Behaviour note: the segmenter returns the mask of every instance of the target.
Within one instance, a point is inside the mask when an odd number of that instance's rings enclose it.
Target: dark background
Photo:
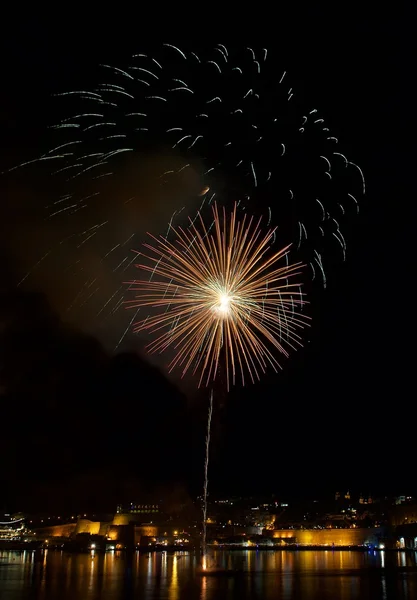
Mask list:
[[[328,290],[315,289],[312,308],[314,323],[306,347],[287,362],[283,373],[254,387],[235,390],[216,405],[210,475],[213,493],[281,493],[287,496],[325,494],[340,488],[373,493],[412,493],[415,439],[413,350],[415,335],[413,314],[414,252],[414,147],[415,110],[411,92],[414,78],[412,42],[406,15],[393,14],[385,19],[361,15],[328,14],[324,12],[286,21],[285,16],[272,32],[262,19],[247,32],[284,55],[301,91],[318,104],[365,174],[368,189],[358,218],[349,225],[347,261],[328,273]],[[0,502],[13,509],[28,509],[51,505],[113,508],[128,480],[139,494],[155,484],[182,485],[193,495],[202,488],[203,436],[207,395],[178,391],[159,370],[133,351],[112,357],[103,345],[51,308],[39,282],[16,290],[15,285],[21,277],[21,254],[37,254],[24,233],[37,226],[35,211],[24,199],[29,185],[24,176],[2,181],[1,234],[2,295],[0,318],[2,340],[1,381],[1,470],[3,497]],[[138,50],[149,42],[126,22],[86,24],[45,21],[39,17],[26,23],[16,21],[1,33],[2,91],[0,102],[1,165],[5,168],[38,154],[45,146],[45,126],[50,94],[68,81],[70,88],[96,64]],[[229,45],[235,42],[230,33],[212,37]],[[179,45],[186,39],[178,33],[164,38]]]

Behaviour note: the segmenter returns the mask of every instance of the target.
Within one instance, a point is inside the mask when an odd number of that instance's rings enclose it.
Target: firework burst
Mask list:
[[[170,371],[176,367],[182,367],[182,376],[188,371],[200,372],[199,384],[208,384],[218,376],[220,363],[225,366],[227,388],[235,384],[236,374],[240,372],[241,382],[245,385],[245,373],[254,382],[270,365],[276,372],[280,366],[272,350],[287,356],[287,349],[302,345],[297,330],[308,323],[308,318],[298,310],[304,303],[299,281],[289,283],[300,273],[301,263],[288,265],[284,259],[290,250],[288,246],[273,254],[269,252],[275,229],[263,233],[260,226],[261,221],[245,215],[238,221],[236,204],[228,219],[225,207],[221,210],[214,204],[212,234],[200,214],[188,229],[172,228],[175,238],[172,243],[164,237],[152,237],[155,245],[145,244],[151,255],[139,254],[146,257],[148,264],[137,264],[138,268],[151,273],[150,279],[129,281],[131,290],[141,292],[127,306],[132,308],[149,307],[163,310],[134,324],[135,332],[146,331],[159,334],[147,347],[151,353],[174,349],[175,355],[169,366]]]
[[[333,256],[336,243],[345,259],[346,242],[341,230],[344,214],[359,211],[358,198],[364,193],[365,183],[360,167],[346,157],[317,109],[303,105],[285,69],[277,75],[277,60],[264,48],[228,48],[221,44],[203,49],[198,53],[166,43],[151,53],[134,54],[125,65],[101,65],[101,81],[93,89],[63,92],[56,95],[77,107],[76,113],[51,127],[58,133],[57,146],[41,158],[56,165],[53,173],[66,179],[69,192],[52,206],[51,216],[66,216],[95,205],[98,196],[105,199],[110,180],[127,176],[123,167],[130,156],[164,152],[169,154],[168,162],[155,176],[158,185],[170,189],[180,186],[197,194],[214,189],[219,180],[228,180],[231,197],[244,196],[246,201],[261,202],[273,209],[286,232],[286,239],[309,260],[311,273],[314,279],[317,267],[325,284],[321,254],[328,249]],[[137,183],[129,187],[124,180],[125,200],[135,203],[138,195]],[[202,200],[226,201],[229,195],[216,190]],[[90,180],[91,192],[85,193],[86,179]],[[84,183],[77,188],[79,179]]]
[[[147,223],[152,222],[157,229],[168,220],[168,229],[182,225],[185,214],[203,209],[214,202],[231,207],[236,198],[251,212],[259,209],[280,224],[281,246],[292,244],[292,252],[307,265],[305,278],[327,287],[327,268],[347,257],[347,241],[344,226],[358,211],[365,188],[363,174],[324,119],[322,112],[303,99],[280,56],[261,47],[227,47],[221,44],[179,48],[168,43],[145,48],[115,66],[104,64],[88,75],[89,86],[80,85],[69,91],[57,89],[54,100],[63,118],[50,126],[50,149],[43,156],[23,162],[19,167],[44,166],[51,195],[42,215],[51,226],[46,235],[38,237],[44,244],[28,257],[19,285],[30,285],[32,278],[44,278],[44,269],[65,268],[69,317],[101,337],[105,331],[106,341],[113,350],[120,348],[131,329],[129,316],[120,311],[127,289],[119,283],[133,262],[130,249],[138,245]],[[124,331],[120,338],[112,332]],[[56,285],[48,291],[53,296]]]

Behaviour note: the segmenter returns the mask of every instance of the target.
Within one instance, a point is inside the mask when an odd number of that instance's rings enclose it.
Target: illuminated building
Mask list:
[[[359,500],[359,504],[373,504],[374,502],[373,498],[370,496],[363,495],[361,492]]]
[[[118,505],[116,513],[121,514],[132,514],[155,515],[160,513],[160,508],[159,504],[154,503],[140,504],[132,503],[125,505]]]
[[[414,499],[412,496],[397,496],[395,499],[395,504],[404,504],[409,503],[407,504],[413,503]]]
[[[24,517],[19,515],[13,516],[9,514],[3,514],[0,518],[0,540],[20,540],[22,535],[25,533],[25,524]]]

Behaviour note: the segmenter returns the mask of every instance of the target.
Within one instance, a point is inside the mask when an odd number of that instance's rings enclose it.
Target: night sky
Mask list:
[[[284,361],[282,374],[269,374],[261,383],[220,396],[215,412],[210,477],[213,492],[255,494],[259,492],[312,495],[347,489],[379,494],[385,492],[412,493],[415,438],[412,353],[414,345],[413,294],[414,257],[412,215],[414,206],[415,114],[412,102],[412,36],[407,34],[406,19],[397,15],[384,21],[340,19],[332,25],[319,17],[263,36],[257,43],[268,47],[291,74],[297,92],[320,110],[366,176],[367,192],[357,217],[348,219],[344,229],[347,245],[347,261],[336,260],[327,273],[327,290],[316,284],[308,287],[313,323],[304,348]],[[49,497],[59,498],[63,507],[111,507],[126,494],[159,485],[180,486],[195,495],[202,487],[202,459],[207,393],[194,391],[193,382],[166,378],[163,362],[149,363],[143,351],[144,341],[129,334],[120,348],[112,352],[125,324],[116,319],[97,326],[87,311],[67,311],[80,286],[65,275],[70,249],[52,255],[19,288],[15,287],[30,266],[67,233],[65,220],[58,231],[44,220],[43,206],[57,197],[56,183],[49,179],[44,168],[33,167],[1,176],[0,251],[2,270],[0,309],[1,363],[1,488],[7,492],[0,501],[11,508],[40,509]],[[0,171],[40,155],[51,147],[47,126],[66,116],[50,94],[89,82],[99,62],[119,63],[125,56],[157,45],[107,24],[91,30],[85,25],[66,37],[39,21],[1,33],[3,90],[0,100]],[[166,215],[144,204],[138,218],[138,231],[161,231],[166,225]],[[235,44],[229,35],[207,40],[207,44]],[[176,36],[162,40],[192,46],[191,40]],[[110,291],[115,284],[115,275],[103,273]],[[115,224],[123,236],[123,216]]]

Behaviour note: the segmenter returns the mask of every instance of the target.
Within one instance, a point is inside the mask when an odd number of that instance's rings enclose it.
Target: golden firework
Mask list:
[[[301,263],[289,264],[284,260],[289,251],[290,245],[271,255],[270,244],[276,229],[269,230],[263,234],[260,227],[261,221],[245,215],[238,221],[236,204],[228,219],[225,208],[220,212],[217,205],[213,206],[213,222],[207,228],[201,215],[187,228],[172,228],[175,238],[172,242],[165,238],[151,236],[156,245],[144,244],[152,255],[137,253],[146,258],[149,264],[137,264],[138,268],[151,273],[149,280],[136,280],[129,282],[130,289],[141,293],[128,303],[128,308],[151,307],[163,310],[134,324],[134,332],[146,331],[159,334],[147,347],[151,353],[173,349],[175,354],[169,365],[169,371],[181,365],[183,375],[190,369],[195,373],[200,371],[199,387],[204,380],[207,386],[218,374],[220,361],[224,365],[228,390],[231,382],[235,385],[236,373],[239,372],[244,386],[246,372],[254,383],[270,364],[275,371],[280,367],[273,350],[288,356],[286,347],[294,348],[302,342],[297,330],[307,324],[308,318],[298,310],[304,303],[299,281],[290,283],[294,277],[300,275]]]

